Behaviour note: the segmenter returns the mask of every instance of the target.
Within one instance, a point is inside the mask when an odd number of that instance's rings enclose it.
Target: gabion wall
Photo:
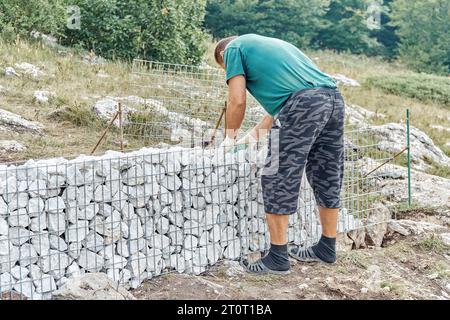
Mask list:
[[[106,272],[111,279],[125,286],[136,288],[142,281],[169,271],[199,274],[221,259],[238,259],[250,253],[266,249],[270,243],[260,191],[259,177],[265,156],[263,147],[254,160],[246,151],[225,154],[219,150],[187,149],[177,147],[168,149],[146,149],[126,154],[111,151],[100,157],[81,156],[71,161],[62,158],[39,161],[31,160],[22,165],[0,166],[0,291],[5,299],[13,291],[30,299],[46,299],[70,277],[86,272]],[[291,216],[288,241],[299,244],[316,240],[322,234],[316,217],[314,197],[304,178],[298,214]],[[354,228],[356,220],[343,209],[341,216],[340,231]]]

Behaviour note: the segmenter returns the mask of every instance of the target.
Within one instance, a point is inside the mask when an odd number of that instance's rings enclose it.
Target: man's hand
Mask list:
[[[272,127],[273,119],[270,115],[266,115],[259,124],[247,133],[244,137],[240,139],[236,142],[236,146],[232,149],[234,153],[235,152],[243,149],[250,148],[250,150],[254,150],[257,145],[257,143],[262,136],[268,133],[268,131]]]
[[[235,146],[236,142],[236,140],[227,136],[226,136],[222,143],[219,146],[219,151],[220,153],[224,152],[226,153],[230,151]]]

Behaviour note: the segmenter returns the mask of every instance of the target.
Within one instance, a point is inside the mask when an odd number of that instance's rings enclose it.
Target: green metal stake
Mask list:
[[[406,118],[407,132],[407,157],[408,177],[408,205],[411,209],[412,203],[411,180],[411,156],[410,135],[410,110],[408,109],[406,110],[406,114],[407,120]]]

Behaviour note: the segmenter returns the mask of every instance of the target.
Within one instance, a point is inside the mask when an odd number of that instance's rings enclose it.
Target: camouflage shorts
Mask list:
[[[340,194],[342,185],[344,168],[344,121],[345,105],[341,95],[337,89],[323,88],[316,88],[303,90],[296,93],[289,99],[275,118],[269,139],[269,151],[261,179],[265,212],[276,214],[292,214],[297,211],[299,192],[302,176],[304,171],[313,190],[317,204],[325,208],[340,208]]]

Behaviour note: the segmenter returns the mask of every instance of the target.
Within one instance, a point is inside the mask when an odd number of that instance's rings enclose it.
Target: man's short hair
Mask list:
[[[237,36],[232,36],[230,37],[225,38],[221,40],[220,40],[216,46],[214,55],[217,63],[220,64],[223,62],[223,59],[220,53],[225,50],[225,49],[229,43],[239,37]]]

